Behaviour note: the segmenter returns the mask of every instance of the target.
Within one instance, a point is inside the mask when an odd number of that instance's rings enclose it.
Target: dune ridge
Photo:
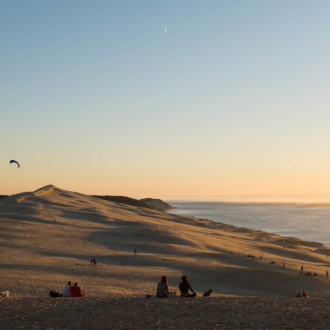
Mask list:
[[[52,185],[47,185],[41,188],[40,188],[33,192],[26,192],[18,194],[13,195],[8,197],[7,198],[5,202],[6,203],[12,202],[16,202],[20,203],[24,201],[26,199],[30,197],[37,196],[42,196],[51,193],[56,187]]]

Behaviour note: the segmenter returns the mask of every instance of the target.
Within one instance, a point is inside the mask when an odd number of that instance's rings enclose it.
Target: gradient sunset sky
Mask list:
[[[330,19],[330,1],[291,0],[162,1],[0,1],[1,96],[0,101],[0,194],[11,194],[34,190],[49,184],[65,189],[90,194],[123,195],[133,197],[187,198],[198,197],[211,199],[221,196],[330,196],[330,113],[329,109],[330,73]],[[19,161],[22,168],[8,162],[12,159]]]

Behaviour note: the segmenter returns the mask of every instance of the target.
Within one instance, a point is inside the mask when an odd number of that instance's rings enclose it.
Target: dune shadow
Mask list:
[[[302,252],[298,252],[291,250],[277,247],[273,247],[259,246],[259,249],[267,253],[281,257],[293,259],[301,261],[306,261],[320,263],[320,262],[324,262],[324,260],[316,256],[314,257],[306,254]]]

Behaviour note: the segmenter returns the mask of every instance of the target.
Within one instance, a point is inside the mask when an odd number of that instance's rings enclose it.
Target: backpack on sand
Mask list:
[[[56,291],[53,290],[49,291],[50,298],[51,297],[60,297],[64,296]]]
[[[167,297],[170,298],[176,298],[176,291],[172,290],[168,292]]]

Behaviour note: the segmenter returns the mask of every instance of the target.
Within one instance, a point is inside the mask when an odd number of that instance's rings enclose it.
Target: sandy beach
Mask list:
[[[63,298],[7,299],[1,302],[2,314],[0,318],[2,329],[130,329],[161,329],[165,328],[172,329],[327,329],[330,325],[330,317],[328,311],[329,299],[322,298],[306,300],[289,298],[235,297],[184,299],[180,298],[174,299],[159,299],[149,300],[142,298],[117,299],[89,298],[80,299],[74,298]]]
[[[234,327],[251,328],[327,328],[329,320],[327,315],[329,279],[325,275],[329,267],[329,248],[321,244],[217,223],[207,220],[173,215],[158,211],[109,202],[85,195],[60,189],[50,185],[33,192],[14,195],[0,201],[0,224],[1,274],[0,291],[10,290],[10,298],[0,300],[2,308],[1,322],[8,327],[57,329],[64,328],[142,328],[147,327],[156,329],[161,327],[202,329]],[[188,275],[190,283],[199,297],[192,299],[145,299],[146,294],[154,295],[162,274],[169,278],[169,288],[178,291],[181,275]],[[68,280],[81,284],[88,298],[49,298],[48,292],[52,290],[61,291]],[[294,298],[299,290],[305,290],[310,296],[309,300]],[[202,298],[202,293],[212,288],[215,294],[210,298]],[[304,273],[309,271],[318,275],[308,277],[299,273],[303,264]],[[97,258],[97,266],[89,266],[91,258]],[[137,256],[132,252],[137,248]]]

